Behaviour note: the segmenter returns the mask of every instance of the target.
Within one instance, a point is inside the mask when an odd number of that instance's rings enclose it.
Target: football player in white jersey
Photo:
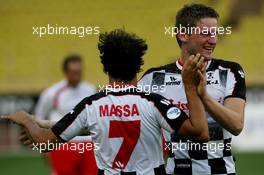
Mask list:
[[[143,76],[138,84],[150,86],[163,86],[163,90],[158,93],[171,100],[181,109],[188,113],[189,111],[189,105],[185,95],[184,83],[181,74],[188,58],[192,55],[199,53],[209,62],[206,68],[206,77],[207,81],[206,90],[199,90],[199,95],[208,113],[208,118],[209,134],[210,138],[209,142],[205,143],[190,142],[187,138],[174,136],[170,139],[174,144],[181,143],[191,144],[200,146],[197,148],[189,148],[178,150],[170,151],[166,169],[168,174],[200,175],[219,174],[227,174],[232,175],[236,173],[235,166],[235,162],[231,152],[231,141],[232,135],[236,136],[242,131],[244,123],[244,112],[246,96],[246,91],[245,78],[243,70],[239,64],[234,62],[213,58],[213,52],[217,42],[218,27],[217,24],[218,14],[213,8],[200,4],[185,5],[177,14],[175,26],[178,30],[176,37],[181,50],[181,56],[173,63],[148,70]]]
[[[79,102],[85,97],[92,95],[96,93],[96,86],[90,83],[83,81],[82,80],[83,64],[83,60],[81,56],[77,54],[70,54],[65,57],[62,65],[62,69],[65,77],[65,79],[53,85],[42,92],[39,99],[35,109],[35,115],[41,119],[49,120],[57,122],[64,116]],[[94,150],[66,150],[58,149],[60,150],[55,150],[49,153],[44,153],[43,156],[46,157],[50,164],[51,168],[52,175],[73,175],[77,174],[82,175],[89,175],[96,174],[97,170],[94,154]],[[92,145],[91,138],[88,136],[80,136],[71,140],[71,144],[82,145],[80,144]],[[91,164],[88,168],[87,163]]]
[[[26,134],[21,136],[21,140],[24,144],[39,143],[49,143],[66,142],[79,135],[83,129],[89,131],[94,142],[98,144],[99,149],[95,150],[95,152],[99,175],[115,175],[119,174],[140,175],[166,175],[164,164],[162,149],[162,128],[169,132],[195,139],[198,141],[208,141],[208,127],[206,119],[205,110],[197,92],[200,83],[203,83],[201,73],[205,68],[204,59],[199,56],[192,56],[186,63],[183,69],[182,74],[186,95],[189,105],[189,117],[182,111],[165,98],[157,94],[148,94],[141,92],[137,87],[137,75],[143,62],[142,57],[147,49],[145,41],[133,34],[118,29],[108,33],[100,34],[98,47],[100,52],[101,63],[103,64],[104,72],[109,76],[109,85],[102,91],[94,95],[85,98],[70,112],[57,123],[46,121],[40,121],[37,123],[29,114],[22,112],[7,116],[3,116],[2,118],[11,120],[16,123],[22,125],[26,128]],[[38,126],[51,125],[52,129],[44,129]]]

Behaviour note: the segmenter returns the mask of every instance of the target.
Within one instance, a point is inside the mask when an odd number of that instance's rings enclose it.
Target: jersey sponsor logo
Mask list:
[[[177,79],[177,78],[173,76],[169,76],[169,78],[166,77],[166,81],[165,84],[169,86],[178,85],[182,84],[181,83],[181,81]]]
[[[207,72],[207,85],[219,84],[219,80],[218,79],[214,77],[214,73],[212,72]]]
[[[167,117],[172,120],[178,118],[179,117],[181,113],[180,109],[176,108],[177,107],[174,107],[170,108],[167,112]]]
[[[219,81],[217,80],[207,80],[207,85],[219,84]]]
[[[185,111],[189,110],[189,107],[187,103],[183,103],[179,101],[176,103],[175,102],[176,107],[182,110],[186,110]]]
[[[131,106],[127,104],[125,105],[117,105],[111,104],[113,105],[100,105],[99,108],[100,117],[104,117],[106,116],[113,117],[111,116],[122,117],[126,117],[139,116],[139,113],[138,108],[136,104],[134,104]]]

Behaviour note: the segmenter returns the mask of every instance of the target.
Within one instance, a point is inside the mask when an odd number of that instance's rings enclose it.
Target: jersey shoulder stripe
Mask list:
[[[170,72],[174,73],[176,72],[180,72],[180,71],[175,64],[177,63],[174,63],[176,62],[172,63],[158,67],[148,69],[143,75],[142,77],[144,77],[144,76],[153,72],[163,71],[166,72]]]
[[[232,61],[227,61],[222,59],[218,59],[214,58],[214,60],[213,58],[207,70],[210,71],[211,71],[215,70],[219,68],[219,66],[226,68],[228,68],[232,70],[239,70],[239,69],[243,70],[241,66],[239,66],[241,65],[237,63]]]
[[[94,101],[106,96],[106,94],[102,92],[100,92],[85,98],[74,107],[74,109],[67,114],[52,127],[51,129],[56,136],[59,137],[61,133],[63,133],[74,121],[78,116],[85,108],[86,104],[91,105],[93,101]],[[61,137],[60,139],[63,141],[64,141]],[[66,123],[67,125],[65,126],[64,124]]]
[[[246,88],[245,77],[243,69],[240,64],[237,63],[232,61],[228,61],[220,59],[212,59],[212,61],[207,70],[208,71],[214,71],[218,69],[220,70],[223,69],[229,69],[230,71],[231,76],[235,77],[234,78],[233,82],[227,81],[227,83],[235,84],[233,86],[233,90],[231,94],[226,96],[225,99],[232,97],[237,97],[246,100]]]

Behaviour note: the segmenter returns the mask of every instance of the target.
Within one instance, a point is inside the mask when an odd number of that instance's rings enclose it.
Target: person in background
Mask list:
[[[35,109],[35,115],[42,119],[54,121],[58,121],[66,114],[77,104],[85,97],[90,96],[96,93],[97,89],[95,85],[82,81],[82,73],[83,69],[82,58],[79,54],[73,54],[66,56],[62,67],[65,79],[58,82],[47,89],[41,93],[40,97]],[[52,175],[92,175],[97,174],[97,167],[95,162],[94,155],[92,148],[93,145],[89,136],[79,136],[71,140],[70,144],[77,144],[75,145],[78,149],[78,144],[85,143],[92,150],[84,149],[85,150],[61,149],[55,150],[50,153],[44,153],[43,157],[45,157],[49,160],[51,167]]]

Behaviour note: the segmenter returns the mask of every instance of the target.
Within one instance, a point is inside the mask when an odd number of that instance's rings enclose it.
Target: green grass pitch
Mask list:
[[[3,175],[49,175],[49,167],[47,163],[37,154],[27,153],[29,152],[25,152],[21,153],[0,153],[0,174]],[[235,153],[236,160],[237,166],[237,174],[240,175],[263,175],[264,173],[264,152],[262,153]]]

